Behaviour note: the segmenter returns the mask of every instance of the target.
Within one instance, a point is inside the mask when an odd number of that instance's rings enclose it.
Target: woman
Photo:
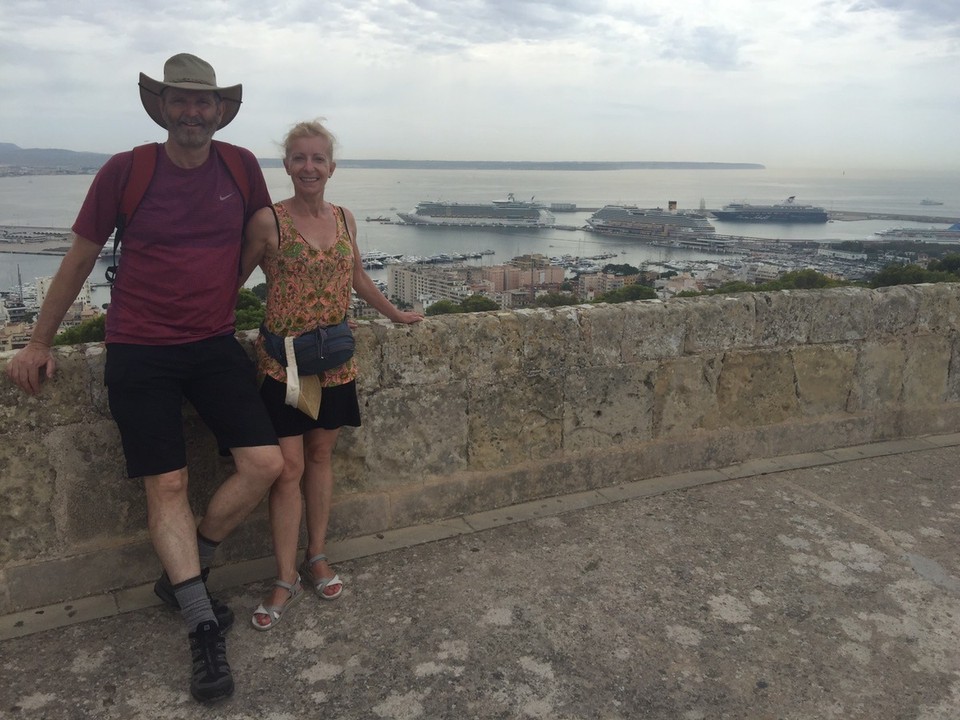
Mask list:
[[[414,323],[423,319],[423,314],[398,310],[382,294],[363,269],[356,240],[356,222],[351,212],[324,200],[326,184],[335,170],[332,134],[318,121],[294,124],[284,140],[284,166],[294,186],[294,195],[256,213],[247,226],[243,256],[244,279],[259,264],[267,279],[266,329],[280,336],[295,336],[319,326],[340,324],[347,315],[352,288],[368,304],[396,323]],[[262,336],[256,344],[259,373],[264,377],[260,393],[273,419],[284,459],[284,467],[269,493],[269,510],[277,572],[274,590],[253,613],[252,624],[257,630],[268,630],[278,623],[287,607],[302,595],[302,580],[313,586],[323,600],[338,599],[344,584],[329,566],[324,550],[333,489],[332,456],[340,427],[361,425],[356,386],[357,369],[355,359],[317,376],[300,377],[300,397],[289,406],[285,368],[266,353]],[[305,504],[308,542],[305,558],[298,571],[296,558],[301,518],[301,484]],[[311,385],[317,389],[316,397],[310,394]]]

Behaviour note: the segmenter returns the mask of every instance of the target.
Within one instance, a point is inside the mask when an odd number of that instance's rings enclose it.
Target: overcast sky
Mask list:
[[[323,116],[338,138],[340,158],[504,160],[625,160],[759,162],[771,167],[960,168],[960,7],[957,0],[313,0],[223,0],[186,4],[155,0],[4,0],[0,17],[0,142],[111,153],[164,136],[142,110],[137,91],[138,72],[161,80],[165,59],[178,52],[193,52],[212,63],[221,85],[243,83],[245,101],[237,119],[217,137],[247,146],[261,156],[276,156],[276,144],[294,121]]]

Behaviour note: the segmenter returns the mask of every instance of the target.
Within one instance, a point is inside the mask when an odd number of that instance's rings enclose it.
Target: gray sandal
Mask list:
[[[262,603],[254,610],[251,620],[253,627],[258,630],[265,631],[271,629],[279,623],[284,612],[297,600],[303,595],[303,588],[299,574],[294,584],[290,584],[278,579],[274,581],[274,586],[282,588],[289,593],[288,599],[280,605],[265,605]],[[257,620],[258,615],[268,616],[269,620],[268,624],[260,624]]]
[[[307,578],[314,586],[316,591],[321,599],[333,601],[341,596],[343,589],[343,583],[338,574],[329,578],[315,579],[312,570],[312,566],[316,563],[322,560],[327,560],[326,554],[319,554],[308,559],[305,559],[300,569],[301,575]],[[339,586],[336,592],[327,594],[323,591],[329,586]]]

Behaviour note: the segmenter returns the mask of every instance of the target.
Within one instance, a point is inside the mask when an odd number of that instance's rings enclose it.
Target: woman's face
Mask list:
[[[285,168],[293,183],[295,192],[310,195],[322,193],[326,182],[332,175],[336,165],[332,158],[332,148],[329,142],[325,138],[317,136],[299,138],[292,141],[284,162]]]

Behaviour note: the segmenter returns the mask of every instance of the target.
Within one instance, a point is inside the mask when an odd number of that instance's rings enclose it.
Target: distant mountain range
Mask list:
[[[468,161],[392,160],[357,160],[344,159],[336,161],[342,167],[392,169],[494,169],[517,170],[579,170],[662,169],[764,169],[763,164],[751,163],[677,162],[632,161],[624,162],[582,162],[566,161],[548,162],[526,161]],[[13,166],[34,170],[38,172],[53,171],[82,173],[95,171],[104,164],[111,155],[102,153],[80,152],[62,149],[21,148],[12,143],[0,143],[0,165]],[[281,160],[274,158],[258,158],[261,166],[267,168],[282,167]]]

